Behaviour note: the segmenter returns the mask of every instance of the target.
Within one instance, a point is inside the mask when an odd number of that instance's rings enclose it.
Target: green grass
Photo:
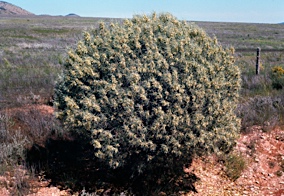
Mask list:
[[[277,48],[277,46],[278,44],[280,48],[281,47],[283,47],[284,45],[283,43],[283,45],[281,44],[279,45],[279,41],[278,40],[270,39],[261,38],[259,39],[251,39],[245,40],[249,43],[248,44],[258,45],[262,48],[263,47],[271,46],[269,47],[274,46],[273,48]]]
[[[45,29],[39,28],[35,28],[37,29],[32,29],[33,32],[37,34],[66,34],[70,31],[72,30],[68,29],[51,29],[47,28]]]
[[[13,35],[9,37],[12,37],[10,38],[23,39],[34,40],[38,40],[38,39],[32,36],[26,35]]]
[[[246,162],[243,156],[240,154],[230,153],[232,154],[227,155],[225,158],[226,175],[232,180],[234,181],[238,179],[241,175],[243,171],[246,167]]]

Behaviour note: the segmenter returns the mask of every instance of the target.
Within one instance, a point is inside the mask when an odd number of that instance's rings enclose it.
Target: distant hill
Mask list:
[[[71,13],[65,16],[69,17],[81,17],[78,15],[73,13]]]
[[[9,3],[8,2],[0,1],[0,15],[34,15],[34,14],[23,9],[19,7]]]

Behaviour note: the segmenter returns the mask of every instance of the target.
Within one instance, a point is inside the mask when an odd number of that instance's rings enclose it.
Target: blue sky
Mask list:
[[[263,23],[277,23],[284,22],[284,0],[3,0],[10,3],[11,3],[38,15],[42,14],[57,15],[66,15],[70,13],[74,13],[81,16],[98,17],[130,18],[135,14],[148,14],[154,11],[158,13],[163,12],[169,12],[181,20],[200,21],[234,22]]]

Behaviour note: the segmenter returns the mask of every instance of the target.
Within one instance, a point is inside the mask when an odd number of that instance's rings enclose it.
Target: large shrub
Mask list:
[[[234,145],[241,123],[234,113],[237,103],[240,86],[240,71],[234,64],[233,49],[225,50],[216,40],[208,37],[204,31],[194,25],[179,21],[170,14],[162,14],[158,16],[154,13],[150,16],[136,16],[130,20],[126,20],[121,24],[113,24],[107,25],[101,22],[98,28],[84,34],[83,40],[79,42],[77,48],[73,51],[69,51],[64,72],[55,89],[57,112],[58,117],[63,121],[67,128],[80,135],[91,139],[96,157],[114,168],[130,165],[137,171],[142,172],[150,165],[156,165],[153,163],[180,162],[188,160],[194,153],[201,154],[209,152],[229,151]]]

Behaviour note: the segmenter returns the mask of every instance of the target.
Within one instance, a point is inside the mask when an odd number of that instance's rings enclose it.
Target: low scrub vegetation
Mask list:
[[[36,172],[40,172],[43,167],[42,163],[47,164],[46,162],[39,163],[42,161],[42,157],[38,156],[37,161],[29,161],[30,157],[37,156],[34,152],[31,156],[30,149],[37,148],[45,145],[46,141],[51,138],[61,138],[64,136],[63,131],[60,127],[59,124],[52,115],[43,114],[35,105],[28,108],[16,110],[1,110],[0,113],[0,174],[7,178],[7,183],[3,185],[14,195],[24,195],[28,193],[30,188],[29,181],[34,178]]]
[[[5,171],[6,170],[2,168],[13,166],[11,165],[17,164],[19,160],[24,160],[25,158],[25,148],[29,143],[29,141],[27,137],[19,130],[13,131],[11,128],[13,124],[13,123],[12,119],[8,116],[4,114],[0,114],[0,145],[1,149],[0,154],[0,161],[1,167],[0,171],[2,171],[1,173]]]
[[[226,169],[225,171],[227,175],[230,179],[234,181],[238,179],[239,178],[246,167],[246,162],[244,158],[241,154],[231,153],[227,155],[226,156],[224,162]]]
[[[283,125],[284,107],[284,97],[283,93],[277,96],[256,96],[243,103],[240,103],[236,111],[238,115],[242,120],[242,128],[243,132],[247,132],[251,126],[256,125],[262,126],[265,131],[271,130],[277,126]]]

